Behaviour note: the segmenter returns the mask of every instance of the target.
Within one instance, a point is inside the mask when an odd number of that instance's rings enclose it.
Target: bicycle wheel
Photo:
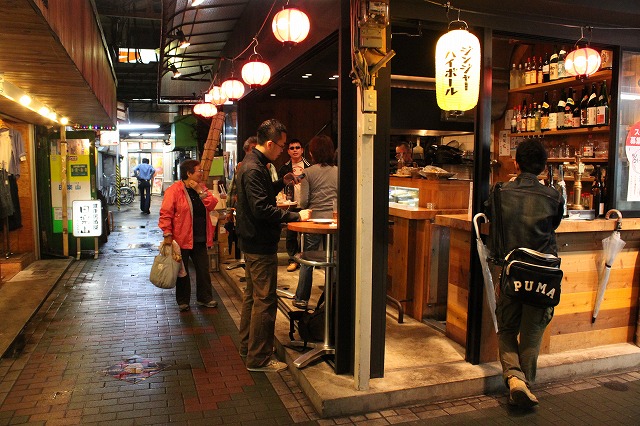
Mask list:
[[[105,195],[106,201],[107,199],[107,204],[112,205],[114,205],[116,200],[116,193],[115,186],[111,185],[107,188],[107,192]]]
[[[120,203],[126,205],[131,204],[134,200],[134,194],[132,190],[130,188],[126,187],[121,187],[120,190]]]

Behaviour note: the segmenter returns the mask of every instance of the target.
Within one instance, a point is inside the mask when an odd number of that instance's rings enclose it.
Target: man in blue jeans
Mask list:
[[[138,187],[140,195],[140,208],[143,214],[150,214],[151,192],[151,182],[156,172],[154,168],[149,163],[149,158],[143,158],[142,163],[136,166],[133,171],[134,175],[138,180]]]

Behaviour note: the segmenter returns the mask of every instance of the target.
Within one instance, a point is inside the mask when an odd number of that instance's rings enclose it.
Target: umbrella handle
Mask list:
[[[478,221],[480,218],[484,218],[484,222],[489,222],[487,216],[483,213],[477,213],[473,218],[473,222],[476,235],[476,238],[481,238]]]
[[[609,219],[611,215],[612,214],[618,215],[617,216],[617,229],[619,232],[622,228],[622,214],[619,210],[615,209],[611,209],[605,214],[605,219]]]

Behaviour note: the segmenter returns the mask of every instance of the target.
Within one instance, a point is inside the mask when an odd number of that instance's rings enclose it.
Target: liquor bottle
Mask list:
[[[596,126],[597,115],[598,97],[595,83],[592,83],[591,92],[588,99],[587,108],[587,126]]]
[[[558,167],[558,177],[556,185],[556,189],[560,192],[564,200],[563,217],[568,217],[567,197],[567,193],[566,184],[564,178],[563,166],[561,163]]]
[[[581,100],[579,105],[580,113],[580,127],[586,127],[587,125],[587,119],[588,95],[588,89],[586,85],[583,88],[581,96]]]
[[[541,132],[541,110],[534,101],[533,117],[534,115],[534,131],[537,132]]]
[[[573,108],[572,127],[575,128],[580,128],[581,119],[580,106],[580,101],[576,90],[573,90],[573,95],[574,103]]]
[[[549,68],[550,72],[550,81],[554,81],[558,79],[558,52],[557,54],[556,49],[554,46],[554,50],[550,58]]]
[[[525,84],[525,75],[522,63],[521,62],[518,66],[518,78],[517,87],[523,87]]]
[[[530,85],[531,83],[531,75],[530,58],[527,58],[527,62],[525,63],[524,72],[525,81],[525,85]]]
[[[561,90],[560,100],[558,101],[557,108],[557,118],[556,116],[557,128],[558,130],[562,130],[564,128],[565,122],[564,116],[565,112],[566,102],[566,97],[564,89]]]
[[[543,82],[549,82],[550,78],[549,73],[550,73],[549,66],[549,59],[548,54],[546,51],[545,54],[543,64]]]
[[[537,72],[537,76],[536,83],[539,84],[543,83],[543,66],[542,57],[539,57]]]
[[[591,188],[592,204],[595,211],[595,216],[599,217],[604,214],[604,204],[602,200],[602,192],[601,177],[600,166],[595,166],[595,180]]]
[[[529,132],[533,132],[535,128],[535,120],[534,111],[531,103],[529,105],[527,117],[527,131]]]
[[[598,126],[602,125],[606,126],[609,125],[609,114],[608,97],[606,83],[606,79],[602,84],[600,88],[600,94],[598,99],[598,103],[596,117],[596,123]]]
[[[573,94],[573,90],[570,86],[567,93],[566,106],[565,104],[564,124],[563,129],[571,129],[573,126],[573,113],[574,105]]]
[[[527,121],[528,115],[526,100],[527,99],[523,100],[523,104],[521,109],[522,111],[520,132],[526,132],[527,130]]]
[[[510,84],[509,88],[512,90],[517,88],[517,82],[518,74],[515,63],[512,64],[512,68],[510,71]]]
[[[559,105],[560,101],[557,101],[556,90],[553,91],[552,102],[551,100],[548,116],[547,126],[547,130],[558,130],[558,113]],[[564,115],[564,107],[562,107],[562,112]]]
[[[510,127],[511,133],[516,133],[517,131],[517,115],[519,114],[518,110],[519,106],[515,106],[513,110],[513,113],[511,117],[510,123]]]
[[[567,77],[565,66],[566,50],[565,52],[564,45],[559,52],[558,57],[558,79],[562,79]]]
[[[515,129],[513,129],[513,123],[512,126],[512,133],[520,133],[521,131],[521,127],[522,115],[521,108],[520,106],[516,106],[516,111],[514,115],[515,115],[516,122]]]
[[[540,108],[540,130],[543,131],[549,130],[549,120],[550,108],[548,92],[545,90],[543,102]]]
[[[547,186],[554,188],[556,187],[556,183],[554,180],[553,164],[548,164],[547,169]]]

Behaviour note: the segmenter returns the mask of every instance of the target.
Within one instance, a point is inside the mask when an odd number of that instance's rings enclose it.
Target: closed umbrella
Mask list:
[[[620,232],[622,225],[622,216],[620,212],[616,210],[610,210],[606,216],[607,220],[612,212],[614,212],[618,215],[617,228],[610,236],[602,240],[603,246],[603,266],[599,276],[598,292],[597,293],[592,319],[592,323],[594,323],[599,312],[600,306],[603,301],[612,266],[616,257],[627,243],[621,239]]]
[[[479,213],[474,216],[473,220],[476,237],[476,241],[478,253],[481,264],[485,290],[488,304],[496,332],[498,331],[497,319],[495,311],[496,307],[495,290],[490,269],[488,263],[488,258],[490,255],[490,251],[482,241],[478,223],[481,218],[486,222],[488,222],[487,216],[482,213]]]

